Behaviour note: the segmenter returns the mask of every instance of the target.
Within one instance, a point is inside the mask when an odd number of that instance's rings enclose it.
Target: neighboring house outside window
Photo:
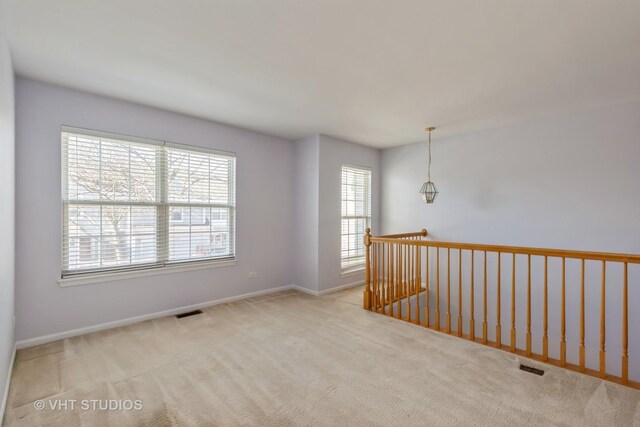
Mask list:
[[[233,154],[162,142],[64,127],[62,132],[63,176],[63,244],[62,277],[127,269],[159,268],[172,264],[203,260],[230,259],[235,258],[235,158]]]

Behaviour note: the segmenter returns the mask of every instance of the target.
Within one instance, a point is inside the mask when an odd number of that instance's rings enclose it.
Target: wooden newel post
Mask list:
[[[364,238],[364,243],[366,252],[365,259],[365,288],[363,298],[363,305],[364,309],[371,310],[372,308],[372,301],[371,278],[370,251],[371,241],[370,242],[371,234],[371,229],[366,227]]]

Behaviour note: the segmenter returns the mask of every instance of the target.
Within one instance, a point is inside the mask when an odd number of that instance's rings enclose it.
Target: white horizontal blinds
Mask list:
[[[234,184],[235,160],[232,156],[176,149],[163,146],[162,142],[142,141],[135,138],[108,136],[102,133],[62,131],[63,174],[63,276],[102,271],[163,266],[168,262],[233,256]],[[211,211],[220,207],[209,197],[209,188],[215,189],[219,184],[216,179],[224,180],[230,186],[225,189],[224,212]],[[187,246],[176,244],[177,252],[171,253],[172,242],[171,231],[177,230],[187,235]],[[221,228],[212,223],[221,221],[215,218],[225,218],[224,239],[215,234]],[[225,165],[224,171],[214,173],[202,167],[206,163],[207,169],[219,162]],[[181,156],[186,159],[186,171],[171,161],[173,154],[177,162]],[[174,208],[184,211],[179,221]],[[169,201],[177,201],[177,206],[170,205]]]
[[[363,240],[365,229],[371,225],[371,173],[369,169],[344,165],[342,169],[342,195],[341,199],[342,205],[341,246],[341,263],[343,270],[365,264],[365,251]]]
[[[168,165],[167,169],[169,222],[168,247],[168,262],[175,262],[211,258],[232,258],[235,252],[234,237],[235,211],[235,158],[231,156],[192,151],[168,146],[167,151]]]
[[[121,268],[125,266],[157,264],[160,260],[157,253],[157,214],[159,207],[158,186],[158,162],[161,146],[137,143],[108,137],[62,132],[63,160],[63,202],[64,208],[63,231],[63,276],[73,273]]]

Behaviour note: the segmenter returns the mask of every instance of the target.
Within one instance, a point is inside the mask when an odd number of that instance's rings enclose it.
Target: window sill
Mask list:
[[[188,263],[181,265],[174,265],[157,268],[153,268],[130,271],[90,274],[74,277],[70,277],[58,279],[58,283],[60,287],[67,287],[106,282],[110,282],[119,280],[158,275],[171,274],[181,272],[225,267],[237,265],[237,260],[210,261],[193,263]]]
[[[365,267],[363,266],[358,266],[356,267],[352,267],[345,269],[341,272],[341,277],[346,277],[355,275],[363,273],[365,271]]]

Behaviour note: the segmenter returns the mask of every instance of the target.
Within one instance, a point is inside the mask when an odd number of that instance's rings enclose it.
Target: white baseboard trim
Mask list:
[[[320,291],[319,292],[320,296],[343,290],[366,284],[365,283],[364,279],[359,281],[350,283],[334,287]]]
[[[127,325],[157,318],[175,315],[184,312],[191,311],[211,306],[268,294],[292,289],[292,286],[282,286],[280,287],[267,289],[205,302],[152,313],[86,327],[57,333],[29,339],[23,340],[16,342],[17,349],[22,349],[63,339]]]
[[[291,289],[307,294],[314,296],[319,296],[319,292],[315,290],[313,290],[296,285],[292,285],[294,284],[290,285],[290,289]]]
[[[342,290],[362,285],[365,283],[362,279],[361,281],[354,282],[334,287],[327,289],[321,291],[313,290],[296,285],[290,285],[290,288],[310,295],[317,296],[321,296]]]
[[[17,349],[15,343],[14,346],[12,356],[9,366],[7,374],[7,379],[0,407],[0,426],[2,423],[4,416],[8,399],[9,391],[11,380]]]

